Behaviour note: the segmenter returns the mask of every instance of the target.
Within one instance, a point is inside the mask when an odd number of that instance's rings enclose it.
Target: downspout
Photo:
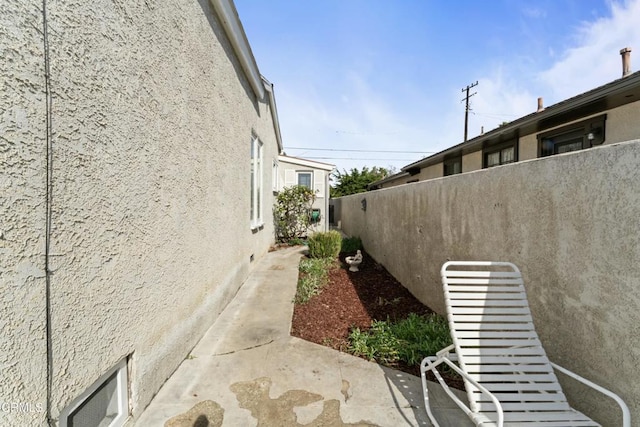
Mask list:
[[[46,343],[46,360],[47,364],[46,387],[46,415],[48,425],[53,425],[51,402],[52,400],[52,392],[53,372],[51,312],[51,274],[50,265],[52,222],[52,185],[53,163],[52,126],[52,100],[50,84],[50,66],[46,0],[43,0],[42,7],[45,78],[46,128],[46,187],[45,208],[46,212],[45,227],[45,257],[44,261],[45,279],[45,295],[46,311],[45,315]]]

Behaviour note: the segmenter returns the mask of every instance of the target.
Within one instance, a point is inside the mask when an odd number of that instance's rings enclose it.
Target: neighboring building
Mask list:
[[[636,72],[594,89],[546,108],[539,106],[537,111],[470,140],[403,167],[399,173],[371,184],[368,189],[379,189],[461,173],[552,155],[640,138],[640,72]],[[623,71],[628,68],[623,55]],[[628,54],[631,49],[623,49],[622,53]]]
[[[278,177],[278,181],[274,183],[274,191],[278,191],[291,186],[300,185],[306,186],[314,191],[316,197],[313,206],[311,231],[328,231],[329,195],[329,179],[331,172],[335,169],[335,165],[283,155],[278,156],[278,163],[273,167],[278,169],[278,173],[273,175]]]
[[[0,265],[2,334],[0,344],[2,426],[70,425],[80,417],[135,419],[235,295],[255,263],[274,242],[272,174],[282,148],[272,87],[260,74],[232,0],[147,2],[141,1],[48,2],[25,0],[0,5],[0,50],[5,58],[0,64],[0,118]]]

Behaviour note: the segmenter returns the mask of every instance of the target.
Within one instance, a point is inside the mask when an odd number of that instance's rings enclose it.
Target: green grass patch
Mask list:
[[[370,330],[362,331],[358,328],[353,328],[349,336],[349,353],[383,364],[391,364],[402,361],[410,365],[418,365],[424,357],[431,356],[452,343],[446,319],[438,315],[420,316],[412,312],[407,318],[396,322],[386,321],[373,321]]]
[[[319,294],[322,288],[327,282],[329,269],[333,267],[336,261],[328,258],[304,258],[300,260],[299,269],[299,277],[297,285],[297,290],[294,303],[299,304],[303,304],[307,302],[315,295]]]

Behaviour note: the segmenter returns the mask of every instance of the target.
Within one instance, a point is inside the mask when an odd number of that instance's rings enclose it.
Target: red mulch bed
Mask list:
[[[431,309],[420,302],[387,271],[363,250],[363,261],[358,272],[350,272],[344,260],[346,254],[340,254],[340,265],[329,272],[329,282],[322,290],[320,294],[313,297],[305,304],[295,304],[291,334],[302,339],[343,351],[347,349],[349,332],[354,326],[364,330],[369,329],[373,320],[399,320],[408,317],[410,313],[425,315],[433,313]],[[391,367],[420,377],[420,366],[409,366],[403,363],[399,363]],[[459,388],[463,385],[458,379],[445,377],[450,385]]]

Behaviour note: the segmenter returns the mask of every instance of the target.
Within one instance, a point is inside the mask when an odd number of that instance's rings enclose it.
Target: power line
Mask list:
[[[352,149],[338,149],[322,148],[300,147],[288,147],[288,149],[308,150],[313,151],[313,150],[318,151],[329,151],[352,152],[387,153],[402,153],[421,154],[425,154],[436,153],[433,151],[410,151],[388,150],[374,150]]]

